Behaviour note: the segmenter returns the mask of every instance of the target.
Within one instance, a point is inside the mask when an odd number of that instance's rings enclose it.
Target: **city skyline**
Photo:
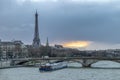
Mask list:
[[[56,44],[62,44],[62,45],[67,47],[72,45],[73,43],[77,48],[77,46],[81,48],[81,47],[85,49],[103,49],[120,48],[120,40],[119,36],[120,32],[120,22],[119,24],[120,18],[120,6],[119,8],[120,1],[116,0],[99,0],[101,1],[95,0],[64,0],[14,0],[1,0],[0,3],[0,12],[1,10],[0,17],[0,39],[9,41],[13,39],[17,40],[21,40],[26,44],[32,44],[32,42],[34,34],[34,14],[36,9],[38,10],[39,16],[39,22],[40,30],[39,28],[40,33],[41,43],[44,44],[46,43],[46,38],[48,37],[51,45]],[[79,46],[78,45],[78,44],[83,44]]]

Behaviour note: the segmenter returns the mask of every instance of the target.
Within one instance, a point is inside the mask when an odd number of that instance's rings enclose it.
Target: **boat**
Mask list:
[[[58,61],[51,63],[47,63],[43,65],[40,66],[39,70],[40,72],[47,71],[52,71],[61,69],[66,68],[67,68],[67,62],[63,61]]]

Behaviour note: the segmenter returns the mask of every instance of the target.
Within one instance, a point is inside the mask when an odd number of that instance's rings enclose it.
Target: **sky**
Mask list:
[[[2,41],[21,40],[26,44],[32,44],[33,39],[34,35],[34,15],[37,9],[39,16],[39,30],[41,42],[43,44],[47,43],[46,42],[47,36],[49,39],[49,41],[51,45],[56,44],[61,44],[66,47],[72,47],[81,49],[85,49],[89,50],[94,49],[119,49],[120,47],[120,0],[0,0],[0,38]]]

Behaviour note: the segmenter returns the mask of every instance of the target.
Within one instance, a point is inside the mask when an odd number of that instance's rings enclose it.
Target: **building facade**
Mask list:
[[[27,55],[27,51],[26,46],[24,46],[23,42],[18,40],[14,41],[0,41],[0,50],[1,58],[6,59],[13,58],[26,57]]]

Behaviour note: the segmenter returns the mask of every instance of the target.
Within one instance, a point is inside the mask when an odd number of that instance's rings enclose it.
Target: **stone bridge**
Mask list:
[[[91,67],[91,65],[99,61],[113,61],[119,63],[120,63],[120,58],[113,58],[99,57],[52,57],[48,58],[32,58],[18,59],[13,59],[11,62],[12,65],[21,65],[27,62],[32,61],[39,61],[40,63],[44,61],[48,62],[52,60],[61,60],[70,62],[71,61],[81,63],[83,67]]]

